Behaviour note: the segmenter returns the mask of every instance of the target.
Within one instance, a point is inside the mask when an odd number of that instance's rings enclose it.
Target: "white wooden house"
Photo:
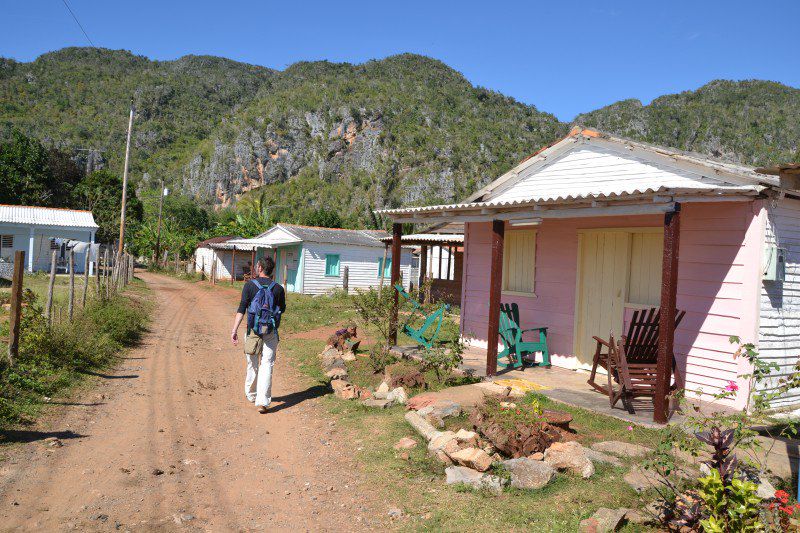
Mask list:
[[[350,289],[378,287],[382,280],[388,287],[390,276],[391,256],[384,261],[386,246],[379,240],[389,235],[384,231],[312,227],[280,223],[253,239],[238,239],[227,241],[225,245],[256,248],[255,259],[271,253],[276,261],[276,280],[284,285],[288,291],[309,294],[323,294],[343,287],[345,268],[349,276],[348,285]],[[404,287],[408,289],[411,278],[411,248],[405,248],[401,257],[401,273]]]
[[[96,223],[91,212],[68,209],[12,205],[0,205],[0,261],[11,262],[16,251],[21,250],[25,251],[26,269],[30,272],[49,270],[53,251],[57,251],[57,264],[63,269],[66,265],[68,251],[64,242],[68,240],[87,242],[94,242],[96,231],[99,227]],[[82,274],[84,265],[84,253],[75,253],[75,271]],[[90,263],[90,273],[93,269],[93,263]]]

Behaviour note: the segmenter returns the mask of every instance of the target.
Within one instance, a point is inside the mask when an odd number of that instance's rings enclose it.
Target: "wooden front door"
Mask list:
[[[631,228],[610,231],[590,230],[579,233],[578,273],[576,299],[575,352],[580,368],[591,368],[596,343],[592,337],[596,336],[607,339],[612,332],[616,339],[624,334],[626,309],[631,309],[659,306],[663,236],[658,228]]]

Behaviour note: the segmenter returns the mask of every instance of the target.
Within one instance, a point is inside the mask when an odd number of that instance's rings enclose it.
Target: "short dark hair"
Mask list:
[[[260,266],[264,273],[268,276],[272,275],[275,267],[275,263],[272,257],[268,256],[258,258],[257,262],[258,266]]]

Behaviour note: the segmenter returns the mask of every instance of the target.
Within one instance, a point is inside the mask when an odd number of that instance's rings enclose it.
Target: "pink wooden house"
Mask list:
[[[590,369],[595,347],[592,336],[624,335],[633,310],[660,306],[663,314],[685,309],[687,314],[673,334],[662,327],[662,350],[673,352],[689,393],[705,398],[734,382],[741,390],[732,404],[743,408],[748,385],[740,375],[750,371],[744,358],[734,359],[730,335],[757,344],[763,356],[778,363],[785,374],[797,363],[800,348],[800,187],[791,174],[772,175],[753,169],[577,128],[565,138],[530,157],[459,204],[384,210],[394,220],[396,237],[403,223],[437,224],[447,231],[463,230],[465,243],[461,301],[461,332],[470,342],[487,350],[487,374],[496,372],[498,302],[518,302],[523,327],[547,326],[551,361],[556,366],[582,371]],[[800,403],[800,390],[779,400],[786,407]]]

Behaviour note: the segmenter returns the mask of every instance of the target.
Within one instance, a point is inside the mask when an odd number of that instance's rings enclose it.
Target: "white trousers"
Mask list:
[[[263,349],[261,354],[249,355],[245,354],[247,363],[245,386],[245,394],[248,400],[255,403],[256,406],[269,406],[271,399],[272,373],[278,342],[278,336],[274,333],[264,335]]]

